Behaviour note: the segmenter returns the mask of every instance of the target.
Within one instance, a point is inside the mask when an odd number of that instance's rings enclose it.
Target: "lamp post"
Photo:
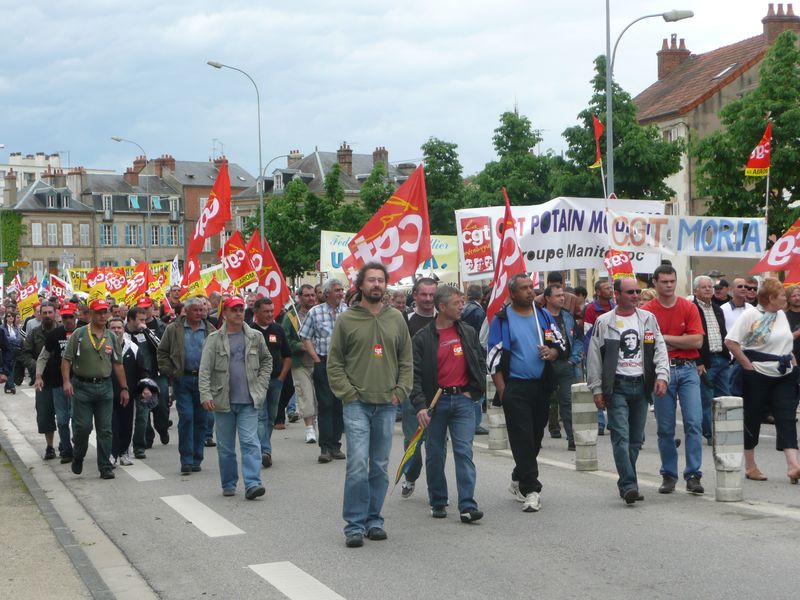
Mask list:
[[[630,27],[639,21],[650,18],[661,17],[667,22],[673,22],[693,17],[693,11],[687,10],[672,10],[667,12],[644,15],[632,21],[624,28],[615,41],[612,53],[610,27],[610,0],[606,0],[606,106],[607,110],[606,117],[606,161],[607,191],[609,195],[615,193],[614,180],[613,117],[613,72],[616,50],[621,38]]]
[[[260,101],[260,95],[258,87],[253,78],[246,72],[239,68],[214,61],[209,60],[206,64],[217,69],[227,68],[239,72],[248,78],[255,88],[257,99],[258,144],[259,169],[257,173],[262,174],[262,153],[261,130]],[[256,183],[258,196],[260,201],[259,205],[260,217],[260,231],[263,240],[264,232],[263,188],[262,178],[259,176]]]
[[[149,178],[145,182],[145,190],[147,197],[146,229],[149,229],[151,225],[151,200],[149,194]],[[111,139],[116,142],[124,142],[132,144],[138,147],[142,153],[145,159],[145,166],[147,163],[147,154],[143,147],[135,141],[117,136],[111,136]],[[148,240],[148,233],[153,233],[151,232],[145,231],[144,239],[145,257],[145,261],[149,263],[151,258],[151,245]]]

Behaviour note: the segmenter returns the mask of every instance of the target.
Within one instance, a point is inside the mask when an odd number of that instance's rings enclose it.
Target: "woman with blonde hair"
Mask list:
[[[798,403],[796,361],[792,353],[793,337],[784,309],[786,305],[786,293],[780,281],[773,278],[767,278],[762,283],[757,295],[759,305],[756,310],[746,311],[741,314],[727,335],[725,344],[742,368],[742,390],[744,413],[744,449],[746,478],[757,481],[764,481],[768,478],[760,471],[755,462],[754,451],[757,444],[763,415],[770,413],[774,416],[776,433],[776,449],[784,452],[790,483],[795,484],[800,480],[800,464],[798,460],[798,442],[795,418]]]

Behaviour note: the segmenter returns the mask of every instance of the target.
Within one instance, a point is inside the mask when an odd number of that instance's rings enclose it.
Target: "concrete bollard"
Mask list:
[[[504,413],[502,407],[493,407],[492,403],[496,390],[495,386],[491,377],[487,376],[486,390],[487,406],[487,419],[489,427],[488,444],[488,448],[492,450],[508,449],[508,443],[507,432]]]
[[[576,459],[575,466],[577,471],[593,471],[598,469],[597,450],[598,423],[597,418],[597,409],[591,392],[585,383],[575,383],[571,387],[572,421],[573,433],[576,449]]]
[[[733,396],[715,397],[712,402],[713,412],[713,454],[716,472],[716,484],[715,497],[716,501],[724,502],[743,501],[743,401],[741,397]]]

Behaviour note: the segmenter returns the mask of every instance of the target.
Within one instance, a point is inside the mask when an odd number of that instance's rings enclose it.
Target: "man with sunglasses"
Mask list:
[[[731,288],[731,300],[727,303],[722,305],[722,311],[724,318],[726,331],[730,331],[737,320],[745,311],[756,310],[747,300],[747,293],[757,293],[757,285],[747,283],[746,279],[742,277],[738,277],[733,280]],[[733,361],[730,367],[729,380],[730,394],[740,396],[741,394],[741,367],[737,361]]]
[[[598,409],[608,408],[613,454],[619,477],[618,488],[620,496],[628,504],[644,500],[638,489],[636,462],[643,442],[650,394],[662,397],[666,392],[670,376],[670,369],[666,346],[655,317],[652,313],[637,308],[640,291],[636,279],[624,278],[613,281],[617,301],[616,308],[598,317],[589,346],[587,358],[587,384],[592,392]]]

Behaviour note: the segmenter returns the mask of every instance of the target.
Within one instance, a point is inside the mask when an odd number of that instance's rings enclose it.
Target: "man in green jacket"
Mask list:
[[[360,268],[355,284],[361,295],[361,302],[339,316],[331,336],[327,372],[331,390],[343,403],[344,430],[347,442],[347,460],[343,507],[344,529],[347,547],[361,547],[364,536],[372,540],[386,540],[387,535],[383,528],[384,520],[380,513],[388,487],[388,464],[397,405],[408,397],[413,383],[413,363],[410,338],[405,320],[398,311],[382,302],[389,276],[384,264],[371,262]]]

